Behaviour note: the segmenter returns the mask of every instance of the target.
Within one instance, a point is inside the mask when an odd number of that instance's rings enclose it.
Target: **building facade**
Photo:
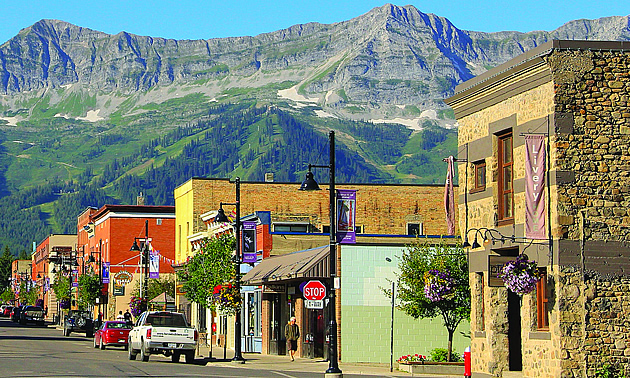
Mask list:
[[[459,123],[459,150],[464,152],[459,158],[467,163],[459,165],[459,221],[463,238],[470,243],[470,280],[472,292],[471,336],[473,376],[502,376],[519,372],[525,377],[591,377],[606,365],[627,370],[630,365],[630,213],[630,45],[626,42],[550,41],[457,87],[456,94],[447,100]],[[514,261],[520,254],[538,263],[540,279],[533,293],[518,295],[507,289],[497,275],[507,261]],[[535,168],[543,152],[546,157],[543,163]]]
[[[249,272],[242,267],[244,289],[245,305],[243,309],[241,344],[244,351],[259,351],[266,354],[285,354],[284,326],[292,315],[297,317],[304,336],[298,344],[298,355],[305,357],[325,357],[327,350],[325,346],[325,326],[327,319],[327,310],[305,309],[300,287],[309,279],[320,279],[328,286],[329,195],[326,190],[311,192],[299,191],[296,183],[240,182],[240,214],[258,215],[257,238],[262,249],[257,266]],[[398,185],[340,184],[336,188],[357,190],[355,231],[361,243],[384,244],[393,243],[393,239],[398,239],[398,251],[407,243],[411,243],[416,235],[442,235],[447,233],[443,201],[444,185]],[[221,226],[212,224],[212,219],[221,203],[235,203],[235,186],[227,180],[194,178],[175,189],[176,221],[176,259],[181,263],[192,254],[200,237],[212,234],[212,229]],[[344,326],[338,327],[339,353],[343,358],[362,360],[351,349],[350,343],[344,346]],[[343,293],[337,290],[337,323],[342,325],[344,314],[353,319],[352,310],[344,313]],[[233,320],[228,318],[224,332],[230,348],[234,346]],[[339,277],[341,266],[364,263],[349,258],[337,264]],[[389,324],[391,316],[371,320],[380,324]],[[381,348],[382,355],[379,360],[389,358],[389,348]],[[187,302],[184,295],[177,295],[178,306]],[[348,278],[362,280],[353,273],[346,273]],[[418,331],[426,326],[421,320],[417,322]],[[362,291],[361,285],[351,285],[352,289]],[[344,358],[341,350],[346,347],[350,348]],[[223,206],[227,214],[233,209],[229,206]],[[193,307],[193,325],[197,316]],[[268,266],[272,270],[264,274]],[[414,330],[407,329],[409,336]],[[378,337],[389,337],[387,333]]]
[[[167,275],[172,277],[174,271],[172,267],[175,255],[174,247],[175,209],[171,206],[106,205],[105,205],[98,209],[88,208],[78,218],[78,260],[82,270],[102,274],[102,269],[99,269],[99,262],[109,265],[109,283],[103,283],[104,298],[100,299],[98,311],[102,312],[105,319],[114,319],[119,312],[127,310],[134,290],[145,283],[145,264],[140,264],[140,252],[130,250],[134,242],[141,246],[145,243],[147,235],[152,249],[158,254],[160,279]]]

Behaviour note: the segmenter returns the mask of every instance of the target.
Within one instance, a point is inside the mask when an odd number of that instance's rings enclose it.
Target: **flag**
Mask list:
[[[454,160],[455,160],[453,156],[449,156],[446,160],[447,164],[447,170],[445,186],[444,203],[446,216],[447,230],[448,235],[454,235],[455,231],[455,217],[454,194],[453,182],[454,178]]]
[[[546,160],[545,139],[545,135],[525,135],[526,152],[525,167],[525,203],[526,207],[525,228],[525,237],[533,239],[546,239],[545,204],[544,192],[545,184],[545,164]]]

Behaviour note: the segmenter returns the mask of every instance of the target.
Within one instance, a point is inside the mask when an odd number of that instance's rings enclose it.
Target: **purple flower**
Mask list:
[[[424,276],[425,283],[424,292],[426,298],[433,302],[437,302],[446,298],[453,293],[453,280],[447,270],[443,272],[436,269],[433,269],[426,272]]]
[[[527,294],[533,291],[536,287],[537,282],[540,280],[536,261],[529,260],[523,255],[519,255],[515,260],[507,262],[503,267],[499,277],[504,281],[504,285],[513,292],[517,294]]]

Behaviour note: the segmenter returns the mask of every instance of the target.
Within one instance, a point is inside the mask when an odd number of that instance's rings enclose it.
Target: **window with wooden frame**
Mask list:
[[[499,204],[498,208],[499,212],[498,217],[499,225],[509,224],[514,222],[513,183],[513,135],[511,131],[498,136],[498,165],[499,173],[498,188]]]
[[[549,331],[548,306],[548,298],[549,296],[547,284],[547,268],[539,268],[540,279],[537,284],[537,329],[541,331]]]
[[[486,165],[485,160],[480,160],[482,161],[473,162],[473,186],[470,193],[480,192],[486,190]]]

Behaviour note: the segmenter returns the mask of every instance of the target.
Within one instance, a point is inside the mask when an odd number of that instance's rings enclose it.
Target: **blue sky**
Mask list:
[[[386,0],[323,0],[315,1],[293,0],[270,0],[264,1],[242,0],[223,1],[211,0],[150,0],[82,0],[0,0],[0,43],[4,43],[23,29],[44,18],[62,20],[84,27],[112,34],[124,31],[140,35],[179,39],[206,39],[220,37],[252,35],[278,30],[297,24],[310,22],[331,23],[351,19],[367,12],[371,9],[386,4]],[[485,0],[430,0],[424,1],[406,0],[395,5],[412,5],[425,13],[432,13],[447,18],[459,29],[489,32],[507,30],[513,30],[525,32],[536,30],[550,31],[571,20],[583,18],[592,19],[608,16],[625,16],[630,14],[630,2],[619,0],[530,1],[526,2]]]

